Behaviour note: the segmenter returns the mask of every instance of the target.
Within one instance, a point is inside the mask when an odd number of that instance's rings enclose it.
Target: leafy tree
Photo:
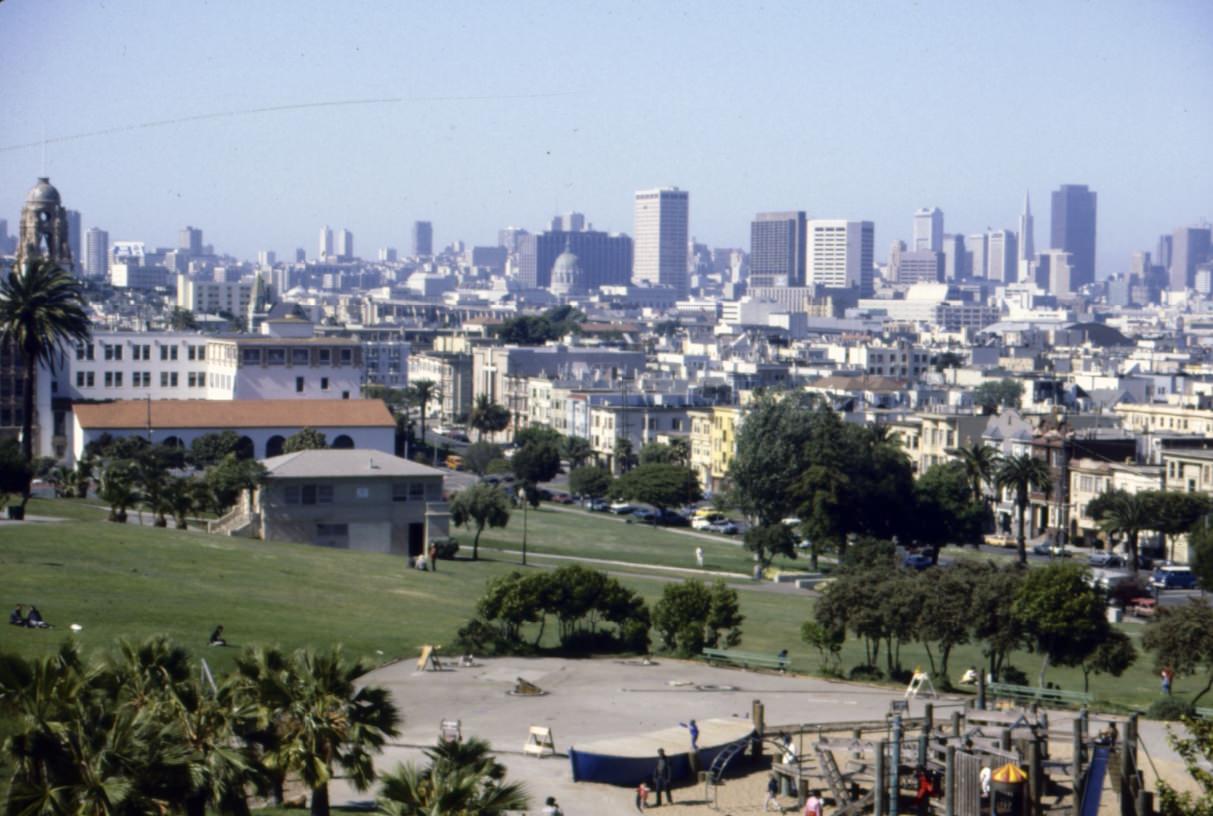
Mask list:
[[[125,523],[127,519],[127,510],[138,502],[139,496],[137,489],[137,473],[129,460],[118,460],[108,465],[102,472],[97,496],[110,505],[108,520],[114,522]]]
[[[995,475],[995,483],[999,489],[1014,491],[1014,503],[1017,509],[1018,519],[1017,547],[1019,564],[1027,564],[1027,557],[1025,526],[1027,510],[1030,502],[1030,493],[1032,489],[1048,492],[1051,487],[1049,470],[1044,461],[1035,457],[1028,453],[1004,457],[1000,459]]]
[[[1131,639],[1120,630],[1109,629],[1105,638],[1081,664],[1084,681],[1084,693],[1089,692],[1089,677],[1092,672],[1115,677],[1119,677],[1136,662],[1137,653]]]
[[[1017,566],[998,568],[992,564],[974,565],[963,562],[954,566],[953,570],[962,570],[971,573],[970,614],[973,638],[983,642],[983,653],[988,662],[989,674],[995,678],[1001,677],[1006,659],[1012,652],[1025,644],[1026,636],[1022,622],[1014,612],[1014,602],[1027,571]]]
[[[1130,494],[1122,490],[1114,490],[1104,494],[1094,508],[1088,507],[1089,511],[1102,529],[1111,535],[1120,535],[1124,537],[1130,570],[1136,575],[1138,569],[1139,535],[1144,530],[1149,529],[1158,521],[1155,509],[1158,505],[1155,496],[1148,492]]]
[[[769,567],[775,556],[795,559],[797,555],[797,539],[790,527],[781,523],[772,525],[751,527],[744,536],[744,546],[747,551],[754,553],[760,564],[764,568]]]
[[[529,491],[540,483],[549,481],[560,473],[560,455],[557,445],[550,441],[532,441],[518,448],[510,459],[511,469],[518,480]]]
[[[1168,744],[1183,760],[1186,771],[1197,790],[1181,792],[1171,784],[1176,780],[1158,779],[1159,813],[1163,816],[1210,816],[1213,812],[1213,776],[1207,769],[1213,761],[1213,721],[1194,717],[1185,717],[1182,723],[1188,736],[1182,737],[1168,729]]]
[[[1080,665],[1108,636],[1109,626],[1106,616],[1106,599],[1102,592],[1088,585],[1086,569],[1075,564],[1055,563],[1028,571],[1012,603],[1012,614],[1018,619],[1034,650],[1043,657],[1038,683],[1043,688],[1045,673],[1049,665],[1072,666]]]
[[[608,469],[596,466],[574,468],[569,475],[569,489],[575,495],[597,498],[601,498],[609,493],[613,479]]]
[[[0,504],[5,504],[9,495],[22,495],[28,488],[32,475],[30,464],[23,454],[19,443],[14,439],[1,439],[0,444]]]
[[[328,447],[327,439],[324,433],[309,427],[303,429],[287,438],[283,444],[283,453],[292,453],[309,450],[324,449]]]
[[[736,437],[736,454],[730,465],[729,480],[733,486],[729,501],[761,526],[773,525],[797,512],[802,502],[802,495],[796,491],[797,482],[810,465],[807,455],[807,445],[813,430],[812,419],[806,399],[798,394],[782,394],[777,398],[766,394],[753,403]]]
[[[193,465],[199,468],[207,468],[221,461],[230,454],[238,454],[240,443],[240,436],[230,429],[225,431],[208,433],[195,438],[191,443],[188,458]]]
[[[426,421],[429,403],[439,397],[440,393],[436,383],[427,379],[421,379],[414,382],[409,386],[407,395],[410,402],[417,405],[419,410],[421,437],[423,443],[428,444],[426,433]]]
[[[256,460],[238,458],[236,454],[230,454],[207,471],[204,478],[210,509],[217,514],[222,514],[235,505],[244,491],[253,490],[265,482],[267,470]]]
[[[478,560],[478,545],[481,534],[486,527],[505,527],[508,523],[510,514],[508,500],[501,490],[489,484],[477,483],[455,494],[450,504],[451,521],[458,526],[475,527],[473,546],[473,560]]]
[[[424,753],[428,763],[425,767],[409,764],[398,766],[395,771],[385,775],[377,802],[378,812],[386,816],[429,816],[433,814],[500,816],[510,812],[527,810],[531,803],[523,785],[506,782],[506,768],[493,757],[488,743],[475,737],[461,742],[442,741]]]
[[[619,500],[644,502],[662,510],[674,506],[692,503],[703,497],[698,480],[693,471],[687,468],[668,464],[647,464],[639,466],[616,479],[611,488],[611,495]]]
[[[639,464],[667,464],[685,467],[689,466],[689,444],[686,439],[677,438],[672,440],[669,445],[655,442],[646,443],[639,451]]]
[[[145,505],[154,515],[154,526],[167,527],[167,515],[173,511],[167,501],[165,490],[170,478],[170,469],[184,467],[184,452],[178,448],[158,444],[144,447],[131,462],[133,466],[133,474]]]
[[[864,666],[877,667],[882,643],[890,638],[888,614],[881,607],[887,591],[885,584],[892,576],[888,571],[868,569],[861,570],[845,569],[822,593],[815,608],[815,620],[826,629],[849,631],[864,642]]]
[[[1196,576],[1200,586],[1207,588],[1213,587],[1213,529],[1210,525],[1210,518],[1206,516],[1191,527],[1188,534],[1189,558],[1191,569]]]
[[[563,438],[559,432],[551,428],[536,424],[531,424],[530,426],[516,430],[514,434],[514,445],[520,448],[535,444],[549,444],[559,449],[563,446]]]
[[[1159,608],[1156,620],[1146,628],[1142,641],[1143,650],[1153,653],[1157,667],[1169,667],[1178,675],[1193,675],[1204,674],[1208,677],[1205,686],[1192,700],[1194,706],[1213,686],[1213,608],[1204,599],[1191,599],[1186,605]]]
[[[584,466],[594,455],[591,443],[583,437],[573,435],[561,438],[561,454],[568,462],[571,470]]]
[[[949,682],[949,659],[953,648],[969,642],[972,635],[971,605],[972,575],[965,570],[947,569],[930,569],[918,575],[922,599],[919,613],[918,634],[926,649],[933,673],[942,678],[945,683]],[[935,644],[940,656],[937,673],[931,644]]]
[[[973,389],[972,398],[975,405],[980,406],[984,414],[994,414],[1002,407],[1019,408],[1024,389],[1023,383],[1017,380],[1008,378],[997,381],[985,381]]]
[[[946,351],[932,358],[931,362],[936,371],[941,373],[947,369],[952,368],[958,368],[964,365],[965,361],[963,356],[955,352],[950,351]]]
[[[912,528],[914,537],[919,543],[934,547],[937,554],[940,547],[951,543],[980,545],[985,520],[988,512],[978,500],[973,500],[964,464],[953,461],[931,466],[914,484],[916,511]]]
[[[462,454],[464,466],[469,470],[479,476],[484,476],[488,471],[489,464],[495,460],[502,458],[502,451],[499,445],[487,442],[479,441],[469,445]]]
[[[174,331],[190,331],[197,330],[198,324],[194,313],[189,309],[178,307],[173,307],[168,320],[169,328]]]
[[[509,425],[510,419],[510,412],[504,407],[493,402],[487,394],[479,394],[475,400],[469,418],[469,425],[477,430],[479,438],[483,438],[484,433],[496,433],[506,429]]]
[[[829,628],[814,620],[806,620],[801,627],[801,640],[817,650],[820,656],[822,668],[828,673],[838,673],[841,668],[841,651],[846,639],[846,634],[844,629]]]
[[[0,283],[0,344],[9,344],[19,352],[24,369],[24,386],[22,408],[22,453],[27,463],[33,464],[34,457],[33,442],[34,396],[38,366],[43,364],[53,372],[62,346],[88,342],[91,337],[91,324],[84,302],[83,284],[52,260],[38,259],[24,263],[24,268],[11,270]],[[28,481],[23,491],[23,507],[29,496]]]
[[[637,463],[637,457],[634,451],[634,446],[630,439],[623,437],[617,437],[614,442],[613,453],[616,466],[620,473],[626,473],[632,469]]]
[[[740,614],[736,591],[718,579],[710,588],[698,580],[689,580],[679,584],[669,584],[664,587],[662,597],[653,610],[653,624],[661,638],[663,647],[684,656],[696,655],[704,648],[731,647],[741,643],[740,627],[745,617]]]
[[[1178,537],[1185,534],[1213,510],[1213,504],[1206,494],[1175,491],[1150,491],[1153,515],[1149,528],[1171,539],[1167,554],[1168,560],[1172,560],[1175,541]]]
[[[163,489],[163,499],[167,510],[174,518],[176,529],[183,530],[188,529],[188,516],[198,508],[200,497],[204,496],[204,485],[197,480],[187,477],[170,477]]]

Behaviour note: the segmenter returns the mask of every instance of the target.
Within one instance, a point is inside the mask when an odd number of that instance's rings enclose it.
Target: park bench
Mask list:
[[[1201,719],[1209,720],[1213,719],[1213,708],[1203,707],[1197,707],[1193,709],[1195,716]]]
[[[743,668],[758,667],[776,669],[782,671],[786,669],[788,661],[786,657],[775,654],[758,653],[735,650],[727,650],[706,648],[702,650],[702,655],[709,664],[718,663],[727,663],[739,666]]]
[[[992,683],[987,687],[991,696],[1011,699],[1021,702],[1030,702],[1080,707],[1090,703],[1093,696],[1087,693],[1048,688],[1044,688],[1000,683]]]

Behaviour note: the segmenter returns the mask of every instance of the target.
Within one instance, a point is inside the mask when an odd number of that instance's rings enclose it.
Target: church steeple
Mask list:
[[[1024,208],[1020,218],[1019,261],[1030,261],[1035,258],[1034,239],[1034,227],[1030,204],[1030,192],[1025,190]]]

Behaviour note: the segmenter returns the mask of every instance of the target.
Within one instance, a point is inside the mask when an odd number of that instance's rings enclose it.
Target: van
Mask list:
[[[1196,577],[1189,567],[1183,566],[1162,566],[1155,569],[1151,577],[1151,584],[1155,587],[1161,589],[1192,589],[1196,587],[1197,583]]]

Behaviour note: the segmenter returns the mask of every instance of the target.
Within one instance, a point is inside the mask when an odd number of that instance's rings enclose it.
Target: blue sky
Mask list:
[[[756,211],[799,208],[813,216],[873,219],[880,258],[893,238],[908,238],[915,207],[943,208],[948,232],[1015,226],[1025,189],[1032,192],[1038,248],[1048,243],[1048,192],[1061,183],[1087,183],[1099,193],[1099,274],[1122,271],[1133,248],[1153,248],[1158,233],[1213,215],[1213,93],[1213,3],[1203,2],[537,2],[204,2],[5,0],[0,6],[0,211],[14,229],[22,199],[42,167],[41,149],[12,146],[118,127],[114,133],[48,144],[46,168],[70,206],[117,238],[171,244],[184,224],[200,225],[217,248],[248,256],[265,247],[283,254],[303,245],[312,256],[321,225],[351,228],[360,255],[389,244],[406,250],[412,220],[433,220],[436,242],[494,243],[497,228],[511,224],[537,229],[556,211],[582,210],[599,229],[632,232],[631,194],[637,188],[673,184],[691,191],[691,233],[713,246],[748,246],[749,220]],[[233,110],[368,98],[404,99],[389,103],[283,111],[126,130],[128,126]]]

